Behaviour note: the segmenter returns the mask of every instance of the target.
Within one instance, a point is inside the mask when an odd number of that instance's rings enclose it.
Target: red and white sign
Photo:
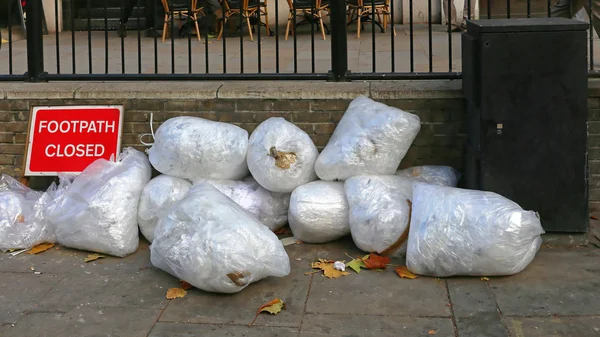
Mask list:
[[[25,170],[25,176],[57,175],[59,173],[80,173],[90,164],[101,157],[108,160],[113,156],[116,160],[120,150],[123,119],[123,106],[54,106],[52,107],[33,107],[31,113]]]

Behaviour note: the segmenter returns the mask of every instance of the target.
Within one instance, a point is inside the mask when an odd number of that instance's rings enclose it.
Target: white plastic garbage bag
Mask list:
[[[232,124],[211,121],[200,118],[184,116],[172,118],[164,122],[157,130],[154,137],[154,143],[148,151],[150,161],[155,169],[164,174],[194,181],[200,178],[225,179],[237,180],[245,177],[248,173],[246,158],[248,143],[248,132]]]
[[[289,258],[282,244],[274,234],[246,211],[210,184],[205,183],[193,186],[185,197],[173,205],[166,214],[160,217],[151,248],[151,261],[153,265],[183,280],[200,289],[211,292],[232,293],[239,292],[251,283],[269,276],[283,277],[290,273]]]
[[[532,261],[542,242],[540,235],[544,233],[536,212],[523,210],[519,205],[495,193],[454,188],[415,182],[412,215],[407,254],[407,266],[412,272],[423,275],[442,277],[457,275],[483,276],[510,275],[520,272]]]
[[[293,124],[280,117],[272,117],[260,124],[250,137],[247,157],[248,167],[253,176],[259,184],[268,190],[276,192],[284,192],[291,193],[296,187],[318,179],[314,170],[314,164],[319,154],[317,149],[308,134]]]
[[[350,233],[348,218],[348,205],[342,182],[336,182],[316,181],[297,187],[291,195],[288,217],[290,228],[296,238],[304,242],[311,243],[323,243],[335,240],[347,235]]]
[[[138,207],[138,222],[140,230],[146,239],[152,243],[154,236],[154,231],[158,221],[158,217],[177,201],[181,200],[188,192],[192,185],[189,181],[180,178],[164,175],[160,175],[149,181],[144,188],[141,195]]]
[[[382,255],[391,255],[396,256],[405,254],[410,216],[412,193],[412,187],[414,179],[392,175],[384,176],[357,176],[347,179],[344,184],[349,206],[349,220],[352,237],[357,247],[366,252],[376,252]]]
[[[3,174],[0,178],[0,251],[6,251],[10,249],[26,249],[45,242],[56,243],[56,238],[54,228],[45,220],[45,211],[47,206],[61,191],[57,189],[55,184],[52,184],[48,191],[43,193],[31,189],[23,185],[8,175]]]
[[[75,178],[69,188],[48,211],[48,220],[54,226],[59,243],[68,247],[123,257],[136,251],[139,243],[137,217],[139,200],[143,189],[150,179],[151,175],[151,167],[145,154],[132,148],[125,148],[116,162],[99,159],[94,162]]]
[[[273,231],[280,229],[287,223],[287,219],[290,197],[290,193],[280,193],[268,191],[261,186],[250,176],[241,181],[202,179],[195,182],[195,184],[205,183],[209,183],[250,213],[262,223],[268,227]]]
[[[427,183],[451,187],[456,187],[460,179],[461,175],[456,169],[448,166],[438,166],[430,165],[428,166],[417,166],[397,171],[395,175],[418,179]]]
[[[316,161],[315,170],[321,180],[344,180],[355,175],[390,175],[395,173],[401,161],[407,152],[420,129],[420,120],[417,116],[372,100],[364,96],[357,96],[351,103],[335,130],[330,140]]]

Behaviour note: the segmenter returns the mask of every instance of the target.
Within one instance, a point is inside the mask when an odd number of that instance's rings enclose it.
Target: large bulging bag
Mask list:
[[[366,252],[376,252],[382,255],[391,255],[395,256],[402,255],[406,252],[406,244],[408,237],[411,206],[413,179],[391,175],[384,176],[356,176],[346,180],[344,186],[349,206],[349,221],[352,237],[357,247]]]
[[[210,184],[206,183],[193,186],[184,199],[177,202],[160,218],[151,247],[151,261],[153,265],[180,279],[184,280],[196,287],[209,292],[232,293],[239,292],[251,283],[270,276],[283,277],[290,273],[289,258],[282,244],[274,234],[245,210]]]
[[[248,132],[232,124],[211,121],[200,118],[184,116],[168,119],[158,128],[154,136],[154,143],[148,151],[150,161],[154,168],[164,174],[194,181],[200,178],[225,179],[238,180],[249,174],[246,162],[246,156],[248,144]]]
[[[347,235],[350,233],[348,218],[348,205],[342,182],[315,181],[298,187],[294,191],[291,196],[288,217],[290,228],[296,238],[304,242],[311,243],[323,243],[335,240]]]
[[[116,162],[100,159],[96,160],[74,179],[70,187],[62,195],[48,212],[48,219],[55,229],[57,237],[59,243],[68,247],[123,257],[136,251],[139,243],[137,217],[139,200],[143,189],[151,177],[151,167],[146,155],[132,148],[125,148]]]
[[[56,243],[56,237],[54,229],[48,222],[45,217],[46,208],[54,199],[58,195],[64,191],[64,189],[58,190],[54,182],[47,191],[43,193],[31,189],[23,185],[8,175],[3,174],[0,178],[0,252],[6,251],[12,249],[26,249],[45,242]]]
[[[250,137],[247,158],[248,166],[252,175],[261,186],[270,191],[290,193],[297,187],[317,179],[314,169],[314,164],[319,154],[317,149],[308,134],[293,124],[280,117],[272,117],[260,124]]]
[[[138,222],[140,230],[146,239],[152,243],[154,236],[154,231],[158,221],[158,217],[177,201],[181,200],[188,192],[192,185],[189,181],[180,178],[163,175],[159,175],[148,182],[144,188],[141,195],[138,207]]]
[[[351,102],[328,143],[317,159],[314,169],[321,180],[344,180],[355,175],[390,175],[395,173],[402,159],[403,159],[420,129],[420,120],[418,116],[372,100],[364,96],[359,96]]]
[[[423,275],[442,277],[457,275],[484,276],[513,275],[521,271],[532,261],[542,242],[540,235],[544,233],[538,215],[532,211],[526,211],[514,202],[495,193],[454,188],[422,183],[415,183],[414,188],[413,207],[407,254],[407,266],[412,272]]]
[[[456,187],[461,177],[460,172],[453,168],[448,166],[442,166],[428,165],[426,166],[417,166],[397,171],[395,175],[406,177],[433,184],[451,187]]]
[[[208,183],[212,185],[254,216],[258,220],[273,231],[280,229],[287,223],[287,217],[290,197],[290,193],[280,193],[268,191],[261,186],[250,176],[240,181],[205,179],[198,180],[193,184]]]

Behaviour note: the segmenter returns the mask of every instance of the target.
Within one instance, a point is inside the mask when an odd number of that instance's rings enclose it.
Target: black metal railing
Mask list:
[[[429,0],[421,1],[408,0],[408,6],[402,6],[401,0],[203,0],[54,0],[54,9],[43,8],[41,0],[26,0],[23,12],[20,7],[24,0],[6,0],[5,18],[0,15],[5,27],[0,39],[4,39],[0,45],[0,81],[111,80],[322,80],[339,81],[393,79],[457,79],[461,77],[460,32],[461,18],[456,16],[453,24],[454,1]],[[465,0],[465,17],[472,19],[479,15],[479,19],[561,16],[573,17],[578,8],[572,8],[569,0],[555,4],[547,0]],[[600,77],[594,65],[594,24],[592,15],[589,19],[589,73],[591,77]],[[122,21],[123,13],[129,13],[130,17]],[[592,8],[592,0],[586,0],[588,8]],[[21,26],[20,17],[26,17],[25,24]],[[437,18],[444,14],[444,24]],[[49,22],[52,33],[46,33]]]

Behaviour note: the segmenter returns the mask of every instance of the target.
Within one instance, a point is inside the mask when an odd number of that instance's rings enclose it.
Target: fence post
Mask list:
[[[331,36],[331,70],[329,73],[329,81],[349,81],[348,58],[346,11],[346,0],[331,0],[330,4],[331,16],[330,14]]]
[[[40,75],[44,74],[43,52],[42,7],[42,0],[28,0],[26,3],[26,24],[27,46],[27,61],[28,67],[26,75],[27,80],[31,82],[39,82]]]

